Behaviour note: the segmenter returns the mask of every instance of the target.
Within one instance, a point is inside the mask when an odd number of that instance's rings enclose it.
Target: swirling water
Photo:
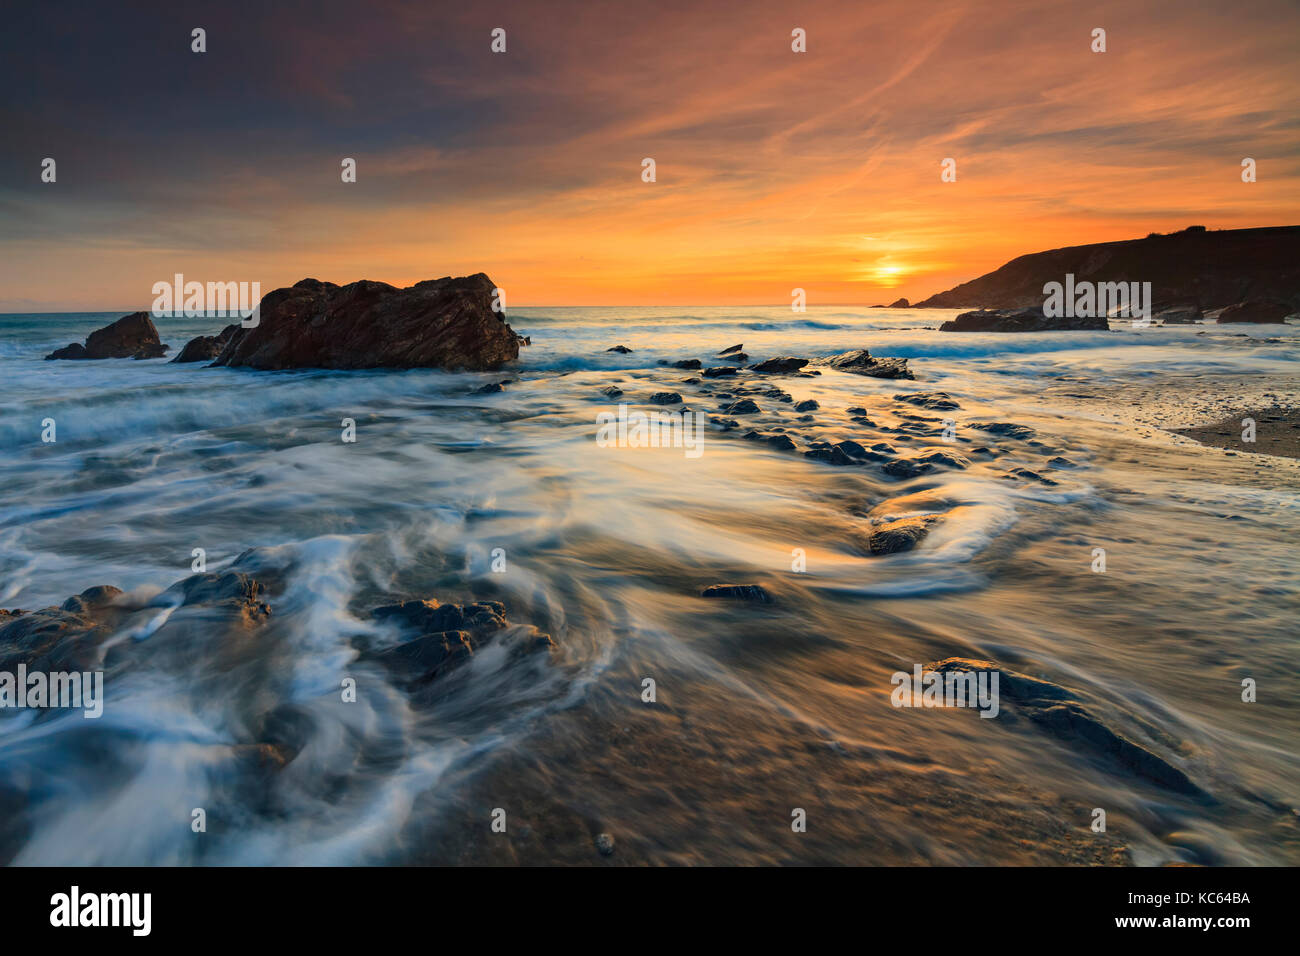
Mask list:
[[[593,834],[615,835],[615,862],[1057,863],[1080,862],[1293,864],[1300,860],[1295,540],[1300,526],[1295,461],[1206,450],[1151,427],[1258,400],[1293,402],[1300,365],[1296,327],[1180,327],[1010,336],[937,333],[949,311],[741,308],[517,309],[509,321],[532,341],[515,368],[488,375],[428,371],[260,372],[153,361],[43,362],[42,356],[119,315],[0,316],[0,607],[42,608],[99,583],[149,595],[188,575],[195,547],[219,570],[248,552],[279,576],[265,635],[234,650],[223,632],[153,635],[157,664],[107,672],[105,717],[0,715],[0,773],[15,808],[4,844],[13,863],[593,862]],[[900,450],[931,447],[939,421],[952,418],[971,465],[899,480],[872,466],[838,468],[710,427],[702,453],[598,446],[596,415],[613,404],[600,390],[614,383],[637,408],[653,391],[679,390],[691,408],[718,415],[725,386],[658,363],[711,356],[740,342],[751,357],[824,356],[856,347],[911,359],[917,381],[887,381],[834,372],[770,383],[817,403],[811,419],[761,395],[758,428],[783,428],[798,441],[883,438],[846,410],[861,405]],[[1099,722],[1192,778],[1200,794],[1180,794],[1031,719],[892,707],[890,674],[950,656],[989,660],[1080,693]],[[433,702],[417,702],[357,658],[356,636],[376,632],[368,608],[426,596],[445,601],[502,600],[510,618],[554,635],[552,658],[522,662],[488,644]],[[875,518],[921,513],[943,517],[915,552],[873,557],[863,542]],[[239,757],[285,706],[305,730],[286,765],[270,768]],[[776,599],[767,607],[700,599],[713,583],[762,583]],[[172,350],[221,322],[179,318],[158,324]],[[939,389],[960,408],[929,412],[892,396]],[[1031,440],[1004,439],[974,427],[994,421],[1031,427]],[[368,677],[356,704],[339,700],[341,679]],[[1241,702],[1242,679],[1258,681],[1258,702]],[[198,806],[213,823],[200,835],[189,824]],[[511,379],[502,394],[475,394],[481,384]],[[793,809],[807,812],[807,832],[790,829]],[[341,441],[343,418],[356,421],[356,442]],[[494,809],[506,810],[506,833],[490,829]],[[1106,832],[1091,829],[1095,808],[1107,810]],[[56,422],[57,442],[41,441],[44,420]],[[1106,549],[1107,571],[1094,572],[1095,548]],[[1009,476],[1027,468],[1055,484]]]

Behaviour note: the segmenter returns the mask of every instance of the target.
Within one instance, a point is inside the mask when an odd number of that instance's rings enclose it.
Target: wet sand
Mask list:
[[[1233,413],[1216,423],[1169,430],[1193,439],[1205,445],[1241,453],[1261,454],[1300,459],[1300,408],[1275,406],[1266,408],[1244,409]],[[1247,441],[1247,423],[1252,420],[1255,424],[1254,442]]]

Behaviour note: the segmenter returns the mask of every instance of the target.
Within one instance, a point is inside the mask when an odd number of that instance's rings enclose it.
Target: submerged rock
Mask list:
[[[724,410],[726,414],[732,415],[757,413],[761,411],[759,407],[752,399],[744,398],[731,403]]]
[[[679,369],[688,370],[696,370],[701,368],[702,364],[700,360],[696,359],[688,359],[673,362],[672,366]]]
[[[634,350],[622,345],[618,345],[606,349],[606,352],[612,352],[622,354],[630,354]]]
[[[707,587],[701,593],[701,597],[707,598],[732,600],[761,603],[772,603],[772,598],[761,585],[726,585],[720,584]]]
[[[679,393],[663,391],[655,393],[650,396],[648,400],[649,404],[664,405],[678,404],[682,402],[682,397]]]
[[[871,377],[891,379],[914,379],[914,375],[908,367],[908,360],[904,358],[877,358],[872,356],[866,348],[850,351],[822,360],[818,364],[838,370]]]
[[[520,338],[492,307],[494,284],[484,273],[466,277],[427,280],[402,290],[382,282],[361,280],[342,287],[310,278],[267,294],[261,301],[257,327],[237,329],[216,360],[214,365],[263,369],[319,368],[348,369],[425,367],[477,371],[493,370],[518,357]]]
[[[970,311],[958,315],[954,319],[941,324],[938,331],[959,332],[997,332],[1002,333],[1056,331],[1109,331],[1108,320],[1104,317],[1064,317],[1048,318],[1040,308],[1024,308],[1019,309],[999,309]]]
[[[737,375],[738,369],[734,367],[726,366],[720,367],[711,367],[707,369],[702,373],[704,378],[710,378],[729,377]]]
[[[957,410],[961,406],[946,393],[941,391],[928,392],[906,393],[892,395],[894,400],[933,410]]]
[[[945,674],[953,672],[978,673],[998,673],[1000,705],[1004,708],[1009,704],[1015,713],[1024,716],[1074,750],[1085,754],[1104,770],[1123,775],[1132,773],[1169,790],[1201,798],[1209,796],[1186,773],[1158,754],[1113,730],[1094,714],[1082,696],[1052,682],[1032,677],[987,661],[958,658],[950,658],[927,665],[925,670]]]
[[[107,326],[90,333],[84,344],[72,343],[45,356],[45,360],[98,360],[116,358],[148,359],[162,357],[169,348],[162,344],[149,312],[136,312],[121,318]]]

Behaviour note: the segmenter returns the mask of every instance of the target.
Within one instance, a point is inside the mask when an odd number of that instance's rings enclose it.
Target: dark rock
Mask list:
[[[622,396],[624,393],[622,389],[616,386],[612,385],[601,389],[601,393],[610,399]]]
[[[778,434],[767,438],[768,444],[779,450],[792,450],[796,449],[797,445],[788,435],[782,434]]]
[[[1034,437],[1035,432],[1031,427],[1005,422],[994,422],[990,423],[972,423],[970,427],[974,429],[1019,440],[1026,440]]]
[[[648,400],[649,404],[664,405],[678,404],[682,402],[682,397],[679,393],[663,391],[655,393],[650,396]]]
[[[229,340],[240,327],[239,323],[226,326],[217,336],[199,336],[192,339],[184,346],[178,356],[171,361],[174,363],[185,363],[215,360]]]
[[[724,410],[728,415],[747,414],[757,413],[761,411],[758,405],[750,399],[746,398],[735,401],[727,406]]]
[[[803,412],[815,411],[821,407],[816,400],[809,399],[800,402],[794,406],[796,411]]]
[[[278,289],[264,296],[259,308],[260,323],[254,328],[238,328],[214,365],[266,369],[315,368],[351,369],[428,367],[477,371],[493,370],[518,357],[519,337],[492,307],[494,282],[481,273],[468,277],[427,280],[402,290],[381,282],[361,280],[342,287],[312,279],[304,279],[290,288]]]
[[[716,354],[720,356],[724,356],[743,351],[743,342],[742,344],[738,344],[722,350]]]
[[[157,331],[148,312],[137,312],[126,316],[105,327],[92,332],[85,341],[84,346],[73,343],[46,356],[46,360],[66,359],[83,360],[96,360],[114,358],[135,358],[140,359],[161,357],[168,348],[160,342]]]
[[[909,301],[904,297],[900,297],[888,306],[888,308],[909,308]]]
[[[1219,314],[1217,320],[1218,324],[1243,323],[1275,324],[1285,322],[1286,317],[1294,311],[1287,303],[1273,300],[1248,300],[1225,307]]]
[[[965,332],[997,332],[1001,333],[1059,331],[1105,331],[1110,328],[1106,317],[1065,317],[1047,318],[1040,307],[1018,309],[979,310],[960,314],[955,319],[941,324],[938,331]]]
[[[500,393],[504,391],[504,383],[496,382],[498,383],[488,383],[474,390],[474,394],[487,394]]]
[[[839,466],[846,466],[858,464],[842,448],[836,445],[821,447],[815,447],[803,452],[806,457],[826,463]]]
[[[737,375],[738,370],[734,367],[713,367],[706,369],[703,373],[703,377],[708,378],[728,377]]]
[[[895,394],[892,399],[933,410],[952,410],[960,408],[959,404],[946,393],[940,391],[924,392]]]
[[[634,350],[622,345],[617,345],[607,349],[606,352],[613,352],[623,354],[629,354]]]
[[[868,546],[871,554],[877,556],[906,552],[914,549],[929,532],[932,525],[938,520],[937,516],[918,516],[901,518],[874,526],[868,538]]]
[[[471,658],[480,645],[510,627],[501,602],[491,601],[463,605],[443,604],[433,599],[411,601],[375,608],[371,613],[376,620],[394,624],[405,631],[417,632],[420,636],[385,649],[363,653],[362,658],[380,663],[409,684],[424,684]],[[553,649],[554,643],[550,636],[528,627],[524,640],[512,648],[512,653],[525,654]]]
[[[673,367],[685,370],[692,370],[701,369],[702,363],[697,359],[688,359],[671,363]]]
[[[705,598],[734,600],[767,604],[773,602],[770,596],[761,585],[712,585],[701,592],[701,596]]]
[[[751,371],[766,373],[786,374],[798,371],[808,364],[808,359],[789,357],[781,357],[767,360],[751,366]]]
[[[893,477],[908,479],[926,474],[934,470],[934,463],[915,459],[904,459],[900,458],[890,462],[883,466],[883,471]]]
[[[914,375],[908,368],[906,358],[874,358],[867,349],[859,349],[843,353],[820,361],[819,364],[842,371],[873,377],[891,379],[914,379]]]

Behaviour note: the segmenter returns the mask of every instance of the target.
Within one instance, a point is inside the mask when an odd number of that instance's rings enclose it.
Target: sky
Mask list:
[[[264,292],[308,276],[343,283],[366,277],[404,286],[426,278],[487,272],[514,306],[787,304],[801,287],[810,306],[918,300],[989,271],[1022,253],[1204,225],[1211,229],[1300,224],[1300,3],[1290,0],[1117,2],[879,0],[844,2],[460,2],[28,3],[5,10],[0,54],[0,312],[148,309],[156,281],[259,281]],[[1257,160],[1257,182],[1241,182],[1242,158]],[[342,182],[342,159],[356,159],[357,182]],[[206,53],[191,51],[193,28],[206,30]],[[506,53],[491,52],[492,32],[506,30]],[[41,182],[43,159],[54,158],[56,182]],[[956,182],[940,180],[944,159],[956,160]],[[793,29],[806,31],[806,53],[791,50]],[[1091,51],[1096,27],[1106,30],[1106,53]],[[654,159],[656,182],[643,182],[643,158]]]

